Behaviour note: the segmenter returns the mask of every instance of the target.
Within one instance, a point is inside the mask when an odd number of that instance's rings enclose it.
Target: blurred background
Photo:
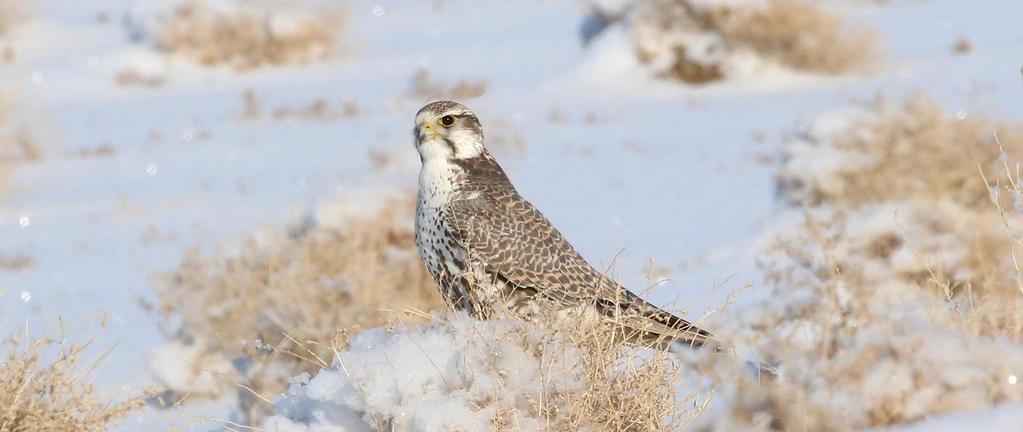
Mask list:
[[[421,321],[441,304],[413,249],[412,224],[419,163],[410,132],[417,109],[433,99],[459,100],[479,114],[490,149],[525,197],[537,205],[589,260],[647,298],[726,334],[744,332],[721,306],[752,307],[777,297],[779,274],[763,250],[778,250],[772,232],[810,233],[801,222],[808,213],[845,225],[823,229],[842,271],[875,288],[895,283],[920,287],[957,306],[968,288],[1009,307],[972,320],[966,333],[1018,341],[1019,270],[1014,263],[1016,212],[1023,210],[1014,179],[1023,139],[1019,123],[1023,110],[1023,6],[1016,1],[576,0],[374,2],[368,1],[155,0],[151,1],[0,0],[0,312],[11,360],[35,349],[44,363],[69,352],[82,358],[67,371],[47,367],[77,400],[100,400],[93,426],[118,430],[242,430],[274,412],[269,400],[287,388],[287,378],[319,367],[279,353],[300,341],[320,341],[312,350],[327,357],[340,328],[351,334],[388,323]],[[917,420],[954,406],[986,406],[1017,397],[1010,391],[960,404],[950,402],[846,424],[862,428]],[[126,401],[109,420],[105,400]],[[87,370],[87,386],[70,384]]]

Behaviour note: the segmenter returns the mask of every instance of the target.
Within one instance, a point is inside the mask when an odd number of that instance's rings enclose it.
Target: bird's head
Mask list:
[[[416,146],[423,162],[436,158],[450,159],[470,159],[481,155],[484,151],[482,128],[476,115],[468,107],[452,101],[438,101],[427,104],[416,114],[414,134]]]

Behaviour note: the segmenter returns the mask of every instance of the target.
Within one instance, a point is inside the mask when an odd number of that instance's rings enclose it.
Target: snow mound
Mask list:
[[[264,422],[264,428],[273,431],[357,431],[392,425],[410,431],[455,430],[489,430],[495,420],[510,412],[520,413],[515,420],[520,430],[533,430],[546,424],[546,420],[532,410],[545,396],[582,388],[582,382],[570,374],[558,373],[569,370],[579,354],[559,337],[550,337],[535,329],[530,330],[519,322],[505,321],[480,322],[467,317],[456,317],[443,326],[437,324],[399,329],[395,334],[381,328],[365,332],[353,340],[350,349],[339,354],[334,367],[322,371],[312,378],[298,377],[287,392],[274,402],[277,414]]]
[[[591,1],[592,17],[584,23],[582,31],[585,43],[595,39],[596,34],[617,23],[627,28],[631,34],[636,57],[659,75],[693,84],[701,84],[729,78],[755,76],[774,72],[780,68],[826,74],[837,74],[864,70],[874,50],[873,38],[866,30],[850,28],[840,17],[821,8],[818,4],[796,0],[643,0],[634,2],[614,1]]]
[[[764,430],[851,430],[909,423],[941,414],[970,411],[1023,401],[1023,346],[999,336],[984,334],[976,330],[978,316],[925,286],[929,272],[911,251],[917,237],[936,244],[923,246],[948,253],[929,263],[935,267],[944,266],[953,274],[965,256],[953,234],[938,234],[911,230],[903,236],[891,234],[897,229],[892,206],[884,206],[837,218],[832,210],[811,211],[807,222],[791,225],[767,244],[762,264],[766,278],[776,290],[770,301],[741,310],[733,320],[724,320],[722,334],[729,334],[777,364],[777,379],[762,383],[736,372],[736,365],[709,359],[700,367],[720,384],[716,408],[698,419],[689,431]],[[904,221],[915,230],[933,222],[926,211],[904,206]]]
[[[678,404],[672,396],[676,367],[664,367],[667,355],[646,351],[646,355],[633,356],[637,352],[626,349],[629,362],[611,361],[569,333],[553,331],[539,324],[504,320],[479,321],[461,314],[421,326],[370,330],[356,337],[346,351],[338,353],[334,366],[310,378],[307,374],[294,379],[289,390],[274,401],[276,414],[262,423],[267,431],[306,432],[390,430],[421,431],[456,430],[579,430],[601,425],[619,430],[625,422],[643,430],[671,430]],[[596,402],[610,401],[616,410]],[[612,343],[616,352],[625,345]]]
[[[824,114],[797,132],[795,137],[784,144],[784,160],[778,174],[778,187],[783,198],[792,203],[813,205],[828,204],[852,206],[884,201],[926,201],[950,200],[978,210],[991,210],[989,188],[978,171],[979,166],[995,184],[1006,171],[1005,164],[1008,157],[1023,154],[1023,125],[960,110],[951,112],[924,95],[917,95],[901,100],[892,100],[884,97]]]
[[[734,366],[708,362],[703,368],[722,385],[717,409],[701,419],[694,431],[755,430],[855,430],[903,425],[947,414],[952,425],[957,414],[1023,401],[1023,345],[1019,344],[1023,301],[1014,251],[1018,248],[1019,216],[1002,211],[1013,206],[999,192],[1017,195],[1016,181],[1009,171],[1002,151],[1019,145],[1020,128],[977,116],[949,113],[925,98],[917,97],[898,104],[879,98],[871,105],[855,106],[823,116],[785,146],[786,157],[778,175],[781,197],[800,206],[799,216],[781,224],[762,240],[759,265],[774,293],[770,301],[746,309],[721,325],[777,366],[778,378],[762,385],[734,373]],[[989,136],[993,130],[1003,137],[1001,150]]]
[[[139,7],[127,21],[127,28],[132,39],[150,41],[159,51],[176,54],[205,66],[228,65],[238,70],[246,70],[266,65],[305,64],[326,59],[336,48],[337,40],[345,27],[346,14],[343,10],[323,2],[314,2],[306,6],[284,2],[254,2],[189,0],[173,6],[165,2]]]

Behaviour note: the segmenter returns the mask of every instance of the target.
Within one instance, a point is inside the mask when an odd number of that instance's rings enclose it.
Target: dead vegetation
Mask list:
[[[144,397],[135,397],[122,401],[108,401],[99,397],[91,382],[91,376],[95,363],[83,363],[83,355],[88,344],[74,344],[62,338],[47,337],[36,339],[26,336],[27,329],[19,328],[1,342],[0,351],[3,361],[0,365],[0,432],[89,431],[107,431],[115,421],[141,408],[144,403]]]
[[[264,429],[274,431],[289,423],[330,428],[332,419],[350,417],[361,419],[377,430],[528,430],[573,431],[586,430],[617,431],[674,431],[702,410],[704,401],[693,395],[677,394],[682,377],[678,362],[670,353],[626,344],[614,324],[591,326],[551,313],[528,323],[517,320],[495,320],[479,321],[462,314],[439,315],[426,325],[373,330],[351,340],[350,349],[338,351],[336,365],[321,364],[322,383],[311,393],[294,386],[278,405],[277,415],[264,422]],[[303,405],[323,409],[324,417],[304,410]],[[438,418],[430,413],[442,408],[448,418]],[[422,364],[425,356],[432,366]],[[385,377],[398,374],[398,380]]]
[[[1020,269],[1019,229],[1023,226],[1023,196],[1017,167],[1009,162],[1010,155],[1023,154],[1023,126],[962,112],[948,113],[926,98],[918,96],[897,104],[880,98],[865,108],[838,113],[832,118],[826,118],[786,145],[787,155],[778,178],[780,194],[792,203],[833,208],[839,213],[855,213],[859,219],[870,217],[873,224],[858,222],[845,235],[836,265],[846,274],[865,273],[865,278],[874,283],[898,280],[911,283],[954,303],[982,334],[1005,334],[1017,339],[1023,334],[1023,323],[1018,314],[1023,293],[1023,273]]]
[[[675,357],[663,350],[650,349],[626,344],[620,335],[628,332],[616,323],[606,326],[579,326],[577,322],[561,321],[541,327],[550,333],[568,333],[573,346],[581,353],[572,371],[584,385],[579,390],[560,393],[544,410],[556,412],[558,403],[563,405],[563,413],[556,423],[556,430],[564,431],[591,430],[626,431],[674,431],[700,413],[699,394],[679,394],[682,373]]]
[[[443,305],[415,250],[411,218],[414,213],[414,199],[394,198],[376,211],[344,217],[340,227],[315,225],[284,233],[252,237],[234,253],[205,255],[196,250],[189,252],[177,270],[158,290],[161,314],[181,322],[181,340],[202,345],[196,357],[203,357],[210,362],[232,360],[236,370],[218,377],[218,391],[239,389],[246,417],[254,423],[269,407],[260,400],[282,392],[291,376],[315,370],[313,364],[302,359],[310,357],[308,353],[296,357],[296,343],[301,343],[321,358],[332,358],[331,342],[366,329],[393,322],[422,320],[424,312]],[[191,389],[174,389],[184,394]]]
[[[34,259],[31,257],[20,252],[17,252],[12,254],[0,253],[0,271],[15,271],[24,270],[30,268],[34,265]]]
[[[698,2],[687,0],[644,0],[637,5],[628,20],[640,60],[651,65],[663,75],[689,83],[701,84],[722,79],[747,66],[749,55],[798,70],[829,74],[863,71],[872,59],[876,44],[871,32],[850,26],[839,17],[821,8],[818,4],[799,0],[769,0],[763,3],[734,4]]]
[[[801,132],[786,145],[787,158],[778,175],[780,193],[787,200],[797,204],[855,206],[891,201],[927,202],[949,199],[972,210],[990,210],[990,192],[978,170],[1004,176],[1003,155],[1023,154],[1023,125],[994,120],[963,111],[949,112],[927,98],[919,95],[900,102],[880,97],[861,107],[838,113]]]
[[[207,66],[224,65],[243,70],[269,65],[305,64],[326,59],[334,52],[337,42],[345,26],[345,13],[341,9],[323,7],[315,10],[299,10],[295,4],[267,2],[216,4],[199,0],[190,0],[176,7],[154,32],[153,39],[158,49],[185,57]]]
[[[487,83],[482,81],[459,80],[454,84],[448,84],[441,80],[431,76],[427,69],[420,69],[412,76],[408,95],[419,100],[438,100],[442,99],[459,100],[466,100],[480,97],[485,94],[487,90]]]
[[[706,361],[700,366],[724,385],[723,411],[706,418],[698,431],[725,430],[855,430],[911,422],[937,415],[1023,401],[1023,386],[1018,385],[1023,352],[1018,342],[1023,338],[1023,273],[1020,266],[1023,192],[1017,165],[1008,161],[1023,143],[1019,126],[960,112],[951,115],[923,97],[896,103],[884,100],[824,117],[787,145],[778,185],[782,196],[803,209],[803,217],[779,229],[765,246],[760,265],[774,290],[773,301],[731,322],[733,335],[778,365],[779,378],[767,383],[753,382],[735,365]]]
[[[4,178],[14,165],[20,162],[37,160],[42,157],[42,150],[26,127],[22,126],[14,116],[15,110],[13,93],[0,88],[0,181]]]
[[[356,101],[348,98],[343,98],[335,104],[323,98],[317,98],[303,105],[295,106],[284,105],[273,108],[268,113],[264,112],[263,103],[253,90],[247,89],[242,94],[244,110],[240,118],[247,121],[258,121],[267,116],[275,121],[305,120],[320,121],[326,122],[353,118],[359,115],[360,110],[359,105]]]
[[[952,53],[958,55],[965,55],[969,54],[974,50],[973,45],[970,40],[964,37],[959,37],[961,38],[956,39],[952,45],[951,48]]]
[[[568,350],[581,354],[572,356],[572,367],[562,372],[536,369],[550,380],[564,373],[580,385],[547,394],[513,394],[475,399],[476,409],[493,413],[493,425],[499,430],[520,424],[523,415],[550,419],[553,430],[671,430],[695,414],[694,397],[676,394],[680,374],[677,363],[665,352],[627,345],[613,326],[583,326],[562,316],[538,319],[537,323],[495,324],[466,319],[458,325],[424,311],[445,308],[414,249],[411,218],[414,203],[406,198],[396,198],[377,210],[346,215],[337,229],[315,224],[288,233],[256,236],[239,247],[235,253],[219,253],[211,257],[193,250],[159,291],[162,313],[181,322],[180,348],[189,351],[185,374],[196,375],[195,382],[214,381],[218,392],[238,390],[247,425],[255,425],[274,408],[269,401],[286,389],[292,377],[331,367],[337,354],[351,372],[359,368],[357,361],[344,360],[348,349],[359,351],[367,348],[350,346],[368,329],[389,334],[397,344],[430,329],[459,333],[474,342],[453,342],[441,349],[458,350],[463,361],[488,363],[488,378],[471,382],[502,382],[519,373],[503,363],[500,345],[520,342],[521,355],[536,356],[531,361],[542,364]],[[164,396],[172,404],[187,393],[196,398],[204,383]],[[383,414],[366,412],[381,427],[396,426],[396,420]],[[422,359],[394,353],[393,362],[413,361],[421,363]],[[500,338],[488,332],[491,326],[503,326]],[[385,362],[371,362],[373,367],[393,368],[399,366]],[[450,380],[443,387],[457,394],[459,387]],[[407,325],[429,321],[422,328]]]
[[[0,39],[11,29],[21,21],[25,19],[25,12],[23,2],[16,0],[0,0]]]
[[[851,217],[834,219],[830,212],[811,212],[802,223],[773,241],[774,253],[762,258],[767,282],[774,288],[773,301],[731,323],[733,338],[744,342],[777,365],[778,379],[758,380],[743,371],[742,365],[716,359],[704,359],[698,367],[723,385],[719,392],[722,409],[701,419],[693,430],[830,431],[862,430],[916,421],[934,416],[1023,401],[1023,386],[1015,385],[1023,350],[1017,343],[979,334],[972,317],[987,313],[935,296],[906,277],[878,278],[874,272],[887,273],[886,262],[865,261],[862,268],[847,268],[849,244],[869,241],[848,225],[869,223]]]
[[[117,73],[114,79],[118,85],[126,87],[144,87],[153,88],[162,86],[166,82],[166,77],[147,74],[135,69],[125,69]]]

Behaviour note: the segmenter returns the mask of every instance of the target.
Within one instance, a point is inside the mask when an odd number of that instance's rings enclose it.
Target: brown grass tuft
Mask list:
[[[34,259],[31,257],[20,252],[10,254],[0,253],[0,271],[22,270],[30,268],[34,265]]]
[[[107,431],[112,423],[143,407],[144,397],[137,397],[118,402],[100,400],[89,379],[94,364],[82,364],[82,356],[87,344],[75,344],[55,338],[32,339],[23,334],[27,329],[19,329],[1,342],[0,351],[3,362],[0,366],[0,432],[87,431]]]
[[[679,395],[679,388],[682,378],[677,359],[666,351],[650,349],[626,344],[619,336],[628,331],[613,324],[605,326],[582,326],[564,320],[553,326],[547,326],[545,331],[569,333],[573,346],[582,353],[572,372],[586,385],[577,391],[561,393],[559,402],[564,404],[564,417],[558,420],[556,430],[564,431],[591,430],[626,431],[673,431],[699,412],[688,408],[686,403],[696,399],[696,395]]]
[[[862,214],[837,215],[830,211],[813,211],[800,223],[775,239],[773,252],[762,257],[766,280],[774,289],[771,302],[731,324],[737,335],[766,358],[778,361],[778,379],[759,381],[742,372],[741,366],[706,358],[700,367],[724,386],[723,410],[708,417],[697,431],[726,430],[786,431],[791,430],[837,431],[866,429],[916,421],[936,415],[979,409],[997,404],[1023,401],[1023,387],[1014,385],[1023,357],[1023,347],[1000,338],[979,335],[972,317],[982,312],[968,310],[968,302],[954,303],[930,294],[911,278],[884,267],[890,263],[865,260],[850,262],[852,246],[872,242],[877,238],[863,238],[863,227],[877,222]],[[898,247],[900,237],[880,236],[884,241],[872,249],[882,256]],[[871,217],[878,220],[891,213],[881,211]],[[931,217],[925,212],[912,218]],[[925,264],[913,264],[927,272]],[[914,254],[903,250],[909,260]]]
[[[0,88],[0,181],[7,176],[13,165],[19,162],[38,160],[42,157],[42,149],[30,133],[13,118],[15,111],[13,94]]]
[[[424,325],[371,330],[351,341],[351,351],[339,351],[336,365],[319,372],[317,390],[308,394],[299,386],[293,386],[278,405],[277,415],[264,422],[264,429],[272,431],[290,423],[329,428],[337,418],[362,418],[377,430],[409,430],[432,429],[456,430],[645,431],[673,431],[701,410],[694,395],[679,396],[681,373],[677,359],[667,352],[627,345],[620,336],[623,330],[612,325],[580,325],[588,321],[562,315],[544,315],[529,323],[518,320],[476,320],[463,314],[446,314]],[[329,415],[320,416],[298,407],[316,407]],[[448,418],[438,419],[435,410],[444,410]]]
[[[345,25],[345,15],[342,11],[327,9],[301,14],[288,14],[283,6],[265,2],[262,6],[237,4],[229,8],[214,6],[210,3],[199,0],[191,0],[178,6],[155,33],[155,42],[158,48],[166,52],[178,54],[204,65],[228,65],[240,70],[250,69],[266,65],[303,64],[325,59],[330,56]]]
[[[345,220],[343,228],[315,226],[290,233],[251,238],[236,253],[207,257],[196,250],[189,252],[176,272],[158,290],[163,315],[181,319],[183,332],[204,342],[207,348],[227,359],[246,358],[247,370],[238,370],[238,377],[224,376],[222,385],[230,389],[239,381],[248,388],[241,392],[245,396],[277,394],[285,387],[287,379],[301,372],[316,370],[309,358],[331,359],[331,342],[339,338],[339,332],[355,334],[364,329],[399,321],[419,321],[425,312],[443,305],[415,249],[410,217],[414,214],[414,199],[392,199],[376,214],[353,216]],[[250,421],[258,419],[268,407],[259,401],[244,408]],[[297,341],[309,345],[309,351],[296,348]]]
[[[856,206],[887,201],[925,202],[939,200],[950,200],[971,209],[989,209],[990,192],[978,170],[990,173],[1005,173],[1001,156],[1023,154],[1023,125],[994,120],[962,111],[948,112],[924,96],[915,96],[900,103],[881,98],[857,111],[838,113],[840,117],[817,122],[819,126],[802,133],[786,145],[788,157],[777,176],[782,197],[796,204]]]
[[[1023,336],[1023,322],[1019,313],[1023,284],[1023,245],[1018,241],[1023,222],[1023,193],[1016,168],[1008,162],[1009,154],[1023,154],[1023,125],[1006,123],[963,112],[947,113],[930,100],[919,96],[897,104],[880,98],[867,108],[839,113],[835,117],[827,118],[785,146],[788,153],[777,180],[782,197],[795,204],[834,207],[836,214],[851,214],[853,221],[835,234],[843,237],[835,264],[844,274],[875,284],[898,281],[910,283],[937,294],[957,307],[976,333],[1009,335],[1015,339]],[[869,224],[855,219],[872,219]]]
[[[780,228],[760,259],[767,281],[774,289],[772,301],[731,323],[735,334],[767,358],[777,360],[779,374],[776,380],[759,384],[738,373],[738,366],[705,361],[701,367],[725,387],[724,410],[706,419],[702,430],[855,430],[907,423],[937,415],[1023,401],[1023,386],[1016,385],[1023,362],[1023,283],[1021,229],[1023,225],[1023,190],[1018,171],[1005,153],[1019,150],[1021,127],[962,113],[947,114],[932,102],[918,97],[899,104],[880,100],[867,107],[826,116],[796,140],[786,144],[787,156],[779,177],[781,194],[791,202],[805,207],[803,220]]]
[[[0,0],[0,36],[2,36],[12,28],[26,18],[23,2],[16,0]]]
[[[722,79],[737,67],[732,60],[733,56],[748,53],[799,70],[831,74],[862,70],[873,55],[875,44],[873,36],[868,31],[849,27],[841,18],[822,9],[815,4],[799,0],[768,0],[764,6],[750,5],[735,6],[727,5],[708,6],[685,0],[647,0],[638,5],[630,20],[635,45],[641,60],[654,66],[664,75],[686,82],[699,84]]]
[[[327,122],[353,118],[359,116],[360,108],[358,102],[353,99],[345,97],[335,104],[323,98],[316,98],[302,105],[297,106],[281,105],[269,110],[269,117],[276,121],[307,120]],[[238,118],[248,121],[257,121],[264,118],[263,104],[257,94],[251,89],[246,89],[242,94],[244,110]]]
[[[463,100],[477,98],[485,94],[487,90],[487,84],[483,81],[476,81],[460,80],[454,84],[450,85],[446,84],[441,80],[434,77],[425,69],[420,69],[413,76],[411,80],[409,92],[410,96],[420,100],[436,100],[440,99]]]

